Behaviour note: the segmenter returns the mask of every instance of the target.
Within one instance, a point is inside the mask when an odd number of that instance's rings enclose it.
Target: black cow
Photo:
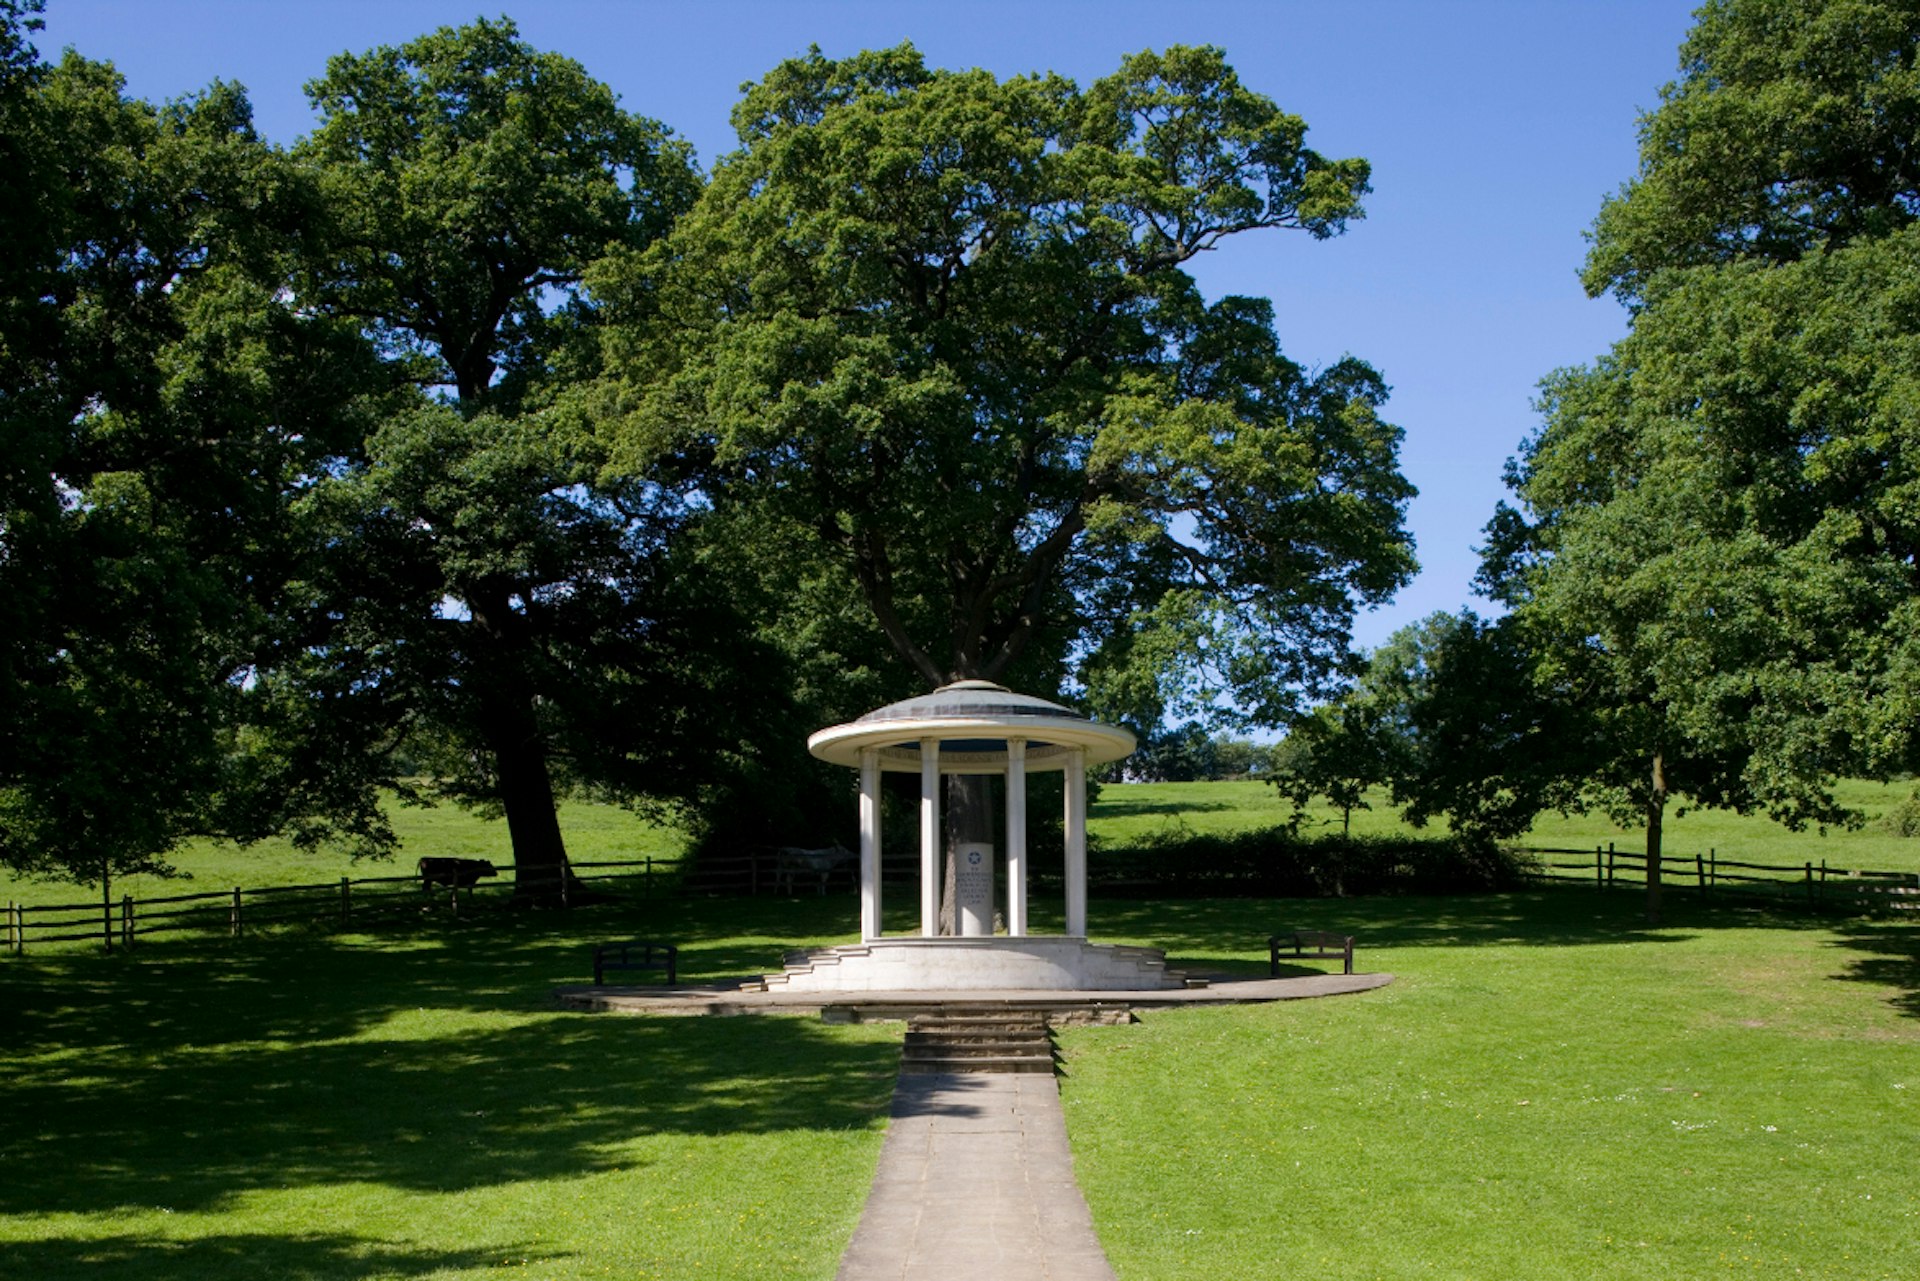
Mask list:
[[[491,861],[449,857],[424,857],[418,860],[417,869],[423,890],[438,886],[471,889],[480,878],[497,876],[497,870]]]

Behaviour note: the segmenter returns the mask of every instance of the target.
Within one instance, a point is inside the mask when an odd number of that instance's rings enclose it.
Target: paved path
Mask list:
[[[842,1281],[1115,1281],[1073,1174],[1057,1083],[1052,1073],[901,1076],[895,1089],[888,1132],[863,1216],[836,1275]]]

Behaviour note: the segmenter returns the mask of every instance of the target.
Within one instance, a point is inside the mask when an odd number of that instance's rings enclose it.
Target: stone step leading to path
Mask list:
[[[887,1134],[863,1216],[836,1275],[839,1281],[1115,1281],[1073,1174],[1056,1079],[1050,1074],[901,1075],[896,1087]]]
[[[1051,1073],[1055,1066],[1054,1044],[1045,1016],[1029,1012],[959,1007],[911,1017],[903,1042],[901,1068],[902,1075],[934,1075],[948,1073]]]

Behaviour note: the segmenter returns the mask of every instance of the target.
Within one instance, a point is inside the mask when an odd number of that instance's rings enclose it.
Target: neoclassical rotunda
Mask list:
[[[1141,990],[1179,986],[1155,949],[1091,944],[1087,938],[1086,857],[1086,770],[1122,758],[1136,747],[1131,732],[1095,721],[1064,706],[981,680],[962,680],[814,733],[808,743],[815,757],[859,771],[860,943],[809,954],[766,982],[796,991],[963,990]],[[886,770],[919,775],[919,930],[914,935],[884,936],[882,929],[880,779]],[[956,934],[940,936],[941,854],[948,844],[942,811],[942,778],[955,773],[1004,777],[1006,849],[1004,902],[997,901],[994,846],[978,841],[955,844]],[[1034,935],[1028,925],[1029,846],[1027,779],[1036,771],[1064,771],[1065,934]],[[1006,933],[995,934],[995,913],[1003,907]]]

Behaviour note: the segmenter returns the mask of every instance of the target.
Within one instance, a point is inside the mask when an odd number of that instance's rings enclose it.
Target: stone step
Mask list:
[[[935,1060],[993,1060],[1032,1059],[1052,1064],[1056,1059],[1050,1046],[1036,1046],[1025,1044],[981,1044],[977,1045],[952,1045],[902,1046],[902,1062],[913,1062]]]
[[[908,1031],[902,1043],[909,1046],[942,1045],[968,1046],[984,1044],[1003,1045],[1046,1045],[1051,1044],[1043,1031],[1027,1033],[972,1033],[960,1034]]]
[[[1012,1027],[1002,1026],[981,1026],[961,1028],[915,1026],[910,1024],[905,1036],[908,1043],[952,1042],[959,1043],[987,1040],[1021,1041],[1044,1044],[1050,1040],[1046,1027],[1042,1024]]]
[[[958,1073],[1052,1073],[1055,1066],[1051,1057],[1018,1056],[991,1058],[932,1058],[903,1060],[900,1069],[901,1075],[924,1075]]]

